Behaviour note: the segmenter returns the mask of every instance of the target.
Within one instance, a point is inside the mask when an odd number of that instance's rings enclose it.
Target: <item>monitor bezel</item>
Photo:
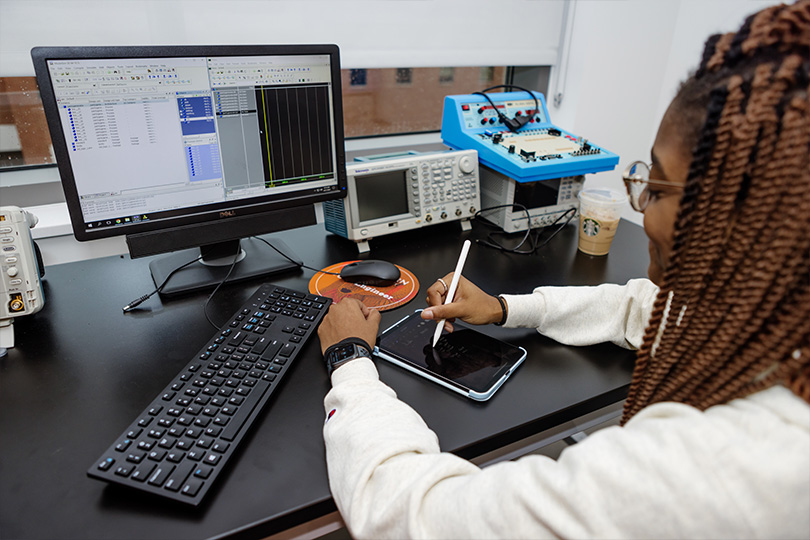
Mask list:
[[[272,45],[209,45],[125,46],[54,47],[34,47],[31,54],[38,82],[74,235],[81,242],[117,236],[127,236],[146,232],[167,230],[191,225],[220,223],[224,225],[229,221],[283,209],[292,208],[346,197],[347,191],[339,47],[333,44],[276,44]],[[82,211],[78,191],[48,66],[48,61],[55,60],[132,58],[158,58],[230,56],[303,56],[307,55],[326,55],[330,57],[336,163],[337,189],[326,193],[293,192],[281,199],[268,201],[234,200],[216,204],[217,208],[197,211],[190,207],[183,215],[101,229],[87,229]]]

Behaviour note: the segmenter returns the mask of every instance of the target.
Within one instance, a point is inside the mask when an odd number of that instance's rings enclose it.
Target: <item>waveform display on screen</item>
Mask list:
[[[310,85],[275,87],[256,87],[256,97],[261,147],[266,187],[274,187],[321,179],[334,175],[334,165],[332,161],[332,126],[330,118],[330,101],[328,85]]]

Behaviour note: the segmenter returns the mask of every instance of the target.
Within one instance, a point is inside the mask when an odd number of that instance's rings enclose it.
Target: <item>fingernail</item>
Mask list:
[[[433,318],[433,312],[430,310],[426,310],[428,309],[422,311],[422,318],[428,320],[434,319]]]

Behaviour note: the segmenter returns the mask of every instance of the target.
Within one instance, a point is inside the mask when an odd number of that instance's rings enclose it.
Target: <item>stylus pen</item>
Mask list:
[[[444,305],[446,305],[452,302],[460,279],[462,270],[466,260],[469,250],[471,244],[470,240],[465,240],[458,260],[450,286],[448,290]],[[433,337],[432,346],[435,347],[441,335],[445,319],[441,319],[437,322],[438,324]]]

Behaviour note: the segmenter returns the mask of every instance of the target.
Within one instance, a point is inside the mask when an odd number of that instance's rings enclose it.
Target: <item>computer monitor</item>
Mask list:
[[[231,273],[228,281],[238,281],[297,267],[302,263],[282,241],[276,245],[292,262],[253,236],[316,223],[315,203],[346,196],[346,186],[339,51],[336,45],[253,45],[249,46],[37,47],[31,52],[75,237],[81,242],[124,234],[132,258],[185,250],[151,261],[150,268],[157,287],[180,266],[200,258],[172,276],[160,293],[169,295],[212,286]]]

